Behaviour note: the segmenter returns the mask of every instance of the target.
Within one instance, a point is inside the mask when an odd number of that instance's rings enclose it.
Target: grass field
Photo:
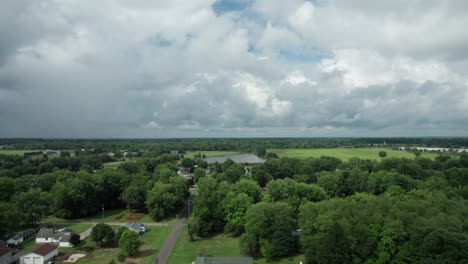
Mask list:
[[[100,248],[96,247],[95,243],[89,240],[88,238],[75,248],[60,248],[61,255],[56,263],[63,263],[63,261],[68,255],[78,253],[86,254],[86,257],[82,258],[75,263],[79,264],[104,264],[108,263],[113,259],[117,262],[117,257],[119,253],[119,248]],[[147,232],[140,236],[141,245],[139,249],[139,253],[137,257],[129,259],[127,259],[127,262],[142,264],[152,264],[155,257],[159,249],[160,249],[170,232],[170,227],[149,227]],[[88,248],[95,248],[89,252]]]
[[[278,154],[279,157],[304,158],[315,158],[323,156],[330,156],[339,158],[346,161],[353,157],[358,157],[364,159],[381,160],[378,154],[381,150],[387,152],[387,158],[413,158],[416,156],[410,152],[393,150],[388,148],[353,148],[349,149],[333,148],[328,149],[274,149],[268,150]],[[436,153],[422,153],[422,157],[432,158],[433,159],[439,155]]]
[[[239,238],[230,237],[225,235],[218,235],[211,238],[203,239],[194,241],[190,241],[187,232],[186,227],[178,239],[174,250],[168,260],[168,264],[190,263],[195,260],[197,256],[226,257],[237,257],[241,256],[240,251]],[[255,264],[296,264],[303,259],[302,255],[280,260],[267,262],[265,258],[253,260]]]
[[[212,157],[225,156],[230,155],[239,154],[239,152],[231,151],[189,151],[185,153],[184,156],[190,158],[194,158],[195,155],[199,153],[206,155],[206,157]]]
[[[240,256],[239,238],[234,238],[223,235],[219,235],[208,239],[199,240],[195,241],[190,241],[187,233],[187,229],[185,228],[176,243],[175,249],[168,260],[168,264],[191,263],[198,256]]]
[[[74,233],[79,234],[85,231],[91,227],[93,226],[90,224],[71,224],[73,225],[67,225],[62,227],[65,228],[72,230]]]
[[[33,152],[42,151],[40,150],[6,150],[2,149],[1,151],[0,149],[0,154],[7,155],[15,155],[22,156],[25,154],[23,153]]]
[[[126,220],[126,217],[128,217],[129,211],[125,209],[114,209],[112,210],[105,210],[104,212],[104,216],[103,218],[101,213],[99,213],[95,215],[80,219],[75,219],[73,220],[79,221],[102,222],[134,222]],[[45,222],[65,222],[69,220],[58,218],[54,216],[49,216],[42,221]],[[156,222],[147,214],[142,218],[141,219],[137,221],[140,222],[147,223],[150,222]],[[124,216],[119,220],[115,220],[115,217],[120,214],[124,214]],[[173,219],[168,219],[170,220],[166,220],[166,221],[170,221]]]
[[[118,167],[119,167],[122,162],[106,162],[108,163],[103,163],[103,168],[110,168],[114,169]]]

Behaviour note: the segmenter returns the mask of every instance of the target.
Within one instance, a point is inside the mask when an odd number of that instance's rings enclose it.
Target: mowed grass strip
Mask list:
[[[184,154],[184,157],[192,158],[196,157],[194,156],[199,153],[203,155],[203,154],[207,157],[214,157],[231,155],[240,154],[240,152],[230,151],[189,151]]]
[[[224,257],[222,256],[233,257],[240,256],[240,251],[239,238],[230,237],[225,235],[218,235],[210,238],[193,241],[190,241],[187,232],[187,228],[185,228],[177,240],[175,248],[168,260],[169,264],[191,263],[195,260],[197,256],[213,256]]]
[[[126,219],[129,215],[130,211],[125,209],[113,209],[109,210],[105,210],[103,218],[102,213],[98,213],[94,215],[85,218],[69,220],[61,218],[51,215],[44,219],[43,222],[51,222],[49,223],[57,222],[78,221],[101,222],[134,222],[136,221]],[[146,223],[155,222],[147,213],[141,219],[136,222]],[[115,218],[123,213],[123,215],[121,218],[116,220]],[[168,219],[162,222],[168,222],[174,219]]]
[[[71,225],[67,225],[62,227],[65,228],[72,230],[74,233],[79,234],[83,232],[92,227],[92,225],[90,224],[73,224]]]
[[[187,228],[185,228],[176,243],[175,248],[168,260],[168,264],[192,263],[196,258],[197,256],[216,257],[241,257],[240,250],[240,239],[237,237],[231,237],[223,234],[214,236],[214,237],[202,239],[194,241],[190,241],[187,232]],[[273,261],[268,261],[264,258],[257,259],[253,260],[255,264],[264,264],[268,263],[273,264],[295,264],[304,259],[303,255],[299,255]]]
[[[6,150],[2,149],[1,151],[0,149],[0,154],[7,155],[14,155],[23,156],[25,152],[26,153],[33,152],[38,152],[43,150]]]
[[[272,152],[277,153],[279,157],[302,158],[317,158],[323,156],[328,156],[340,158],[341,160],[346,161],[353,157],[357,157],[363,159],[379,160],[383,159],[378,156],[380,151],[385,151],[387,154],[386,158],[414,158],[415,156],[413,153],[405,151],[400,151],[387,148],[352,148],[348,149],[334,148],[327,149],[272,149],[268,151]],[[435,153],[423,152],[421,156],[433,159],[440,154]]]

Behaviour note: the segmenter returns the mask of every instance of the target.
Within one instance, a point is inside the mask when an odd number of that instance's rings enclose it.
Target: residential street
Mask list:
[[[187,206],[183,211],[180,217],[176,222],[171,225],[172,229],[170,234],[161,248],[153,264],[166,264],[168,259],[175,247],[176,242],[178,238],[187,224],[188,218],[192,211],[192,200],[189,200]]]

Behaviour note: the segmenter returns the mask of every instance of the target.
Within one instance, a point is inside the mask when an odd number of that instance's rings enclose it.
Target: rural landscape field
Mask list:
[[[255,264],[312,262],[316,259],[327,261],[329,253],[344,261],[349,257],[335,250],[338,245],[350,252],[367,249],[366,259],[378,258],[381,252],[393,252],[395,259],[405,258],[403,248],[395,251],[379,247],[385,232],[392,232],[393,242],[397,246],[417,248],[420,253],[411,256],[419,262],[431,258],[442,258],[457,261],[465,258],[463,222],[466,217],[468,155],[467,140],[458,138],[402,138],[356,139],[350,138],[322,139],[293,138],[289,139],[229,139],[145,140],[132,142],[132,151],[128,150],[130,140],[103,141],[99,140],[4,140],[0,152],[1,223],[0,234],[7,242],[32,230],[37,238],[29,236],[9,246],[19,249],[26,258],[44,245],[41,241],[43,232],[53,232],[54,236],[71,243],[52,242],[57,249],[56,263],[66,263],[71,260],[79,264],[110,263],[188,263],[206,258],[221,261],[250,261]],[[432,236],[447,243],[440,252],[429,251]],[[441,229],[439,219],[454,219],[447,223],[451,229]],[[384,224],[396,217],[402,220],[396,226]],[[408,213],[419,210],[411,219],[399,217]],[[349,243],[351,239],[357,241],[356,248]],[[379,142],[392,141],[384,146]],[[360,242],[362,237],[371,242]],[[420,241],[421,232],[425,242]]]
[[[135,0],[0,0],[0,264],[442,264],[468,264],[468,29],[468,0],[357,0]]]

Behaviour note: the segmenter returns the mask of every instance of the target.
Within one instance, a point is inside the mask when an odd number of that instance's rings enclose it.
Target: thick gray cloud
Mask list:
[[[468,47],[468,34],[463,25],[468,24],[468,5],[464,1],[360,1],[358,6],[347,1],[260,0],[252,1],[193,0],[143,1],[105,0],[101,1],[5,0],[0,5],[0,137],[190,137],[231,136],[393,136],[466,135],[468,131]]]

